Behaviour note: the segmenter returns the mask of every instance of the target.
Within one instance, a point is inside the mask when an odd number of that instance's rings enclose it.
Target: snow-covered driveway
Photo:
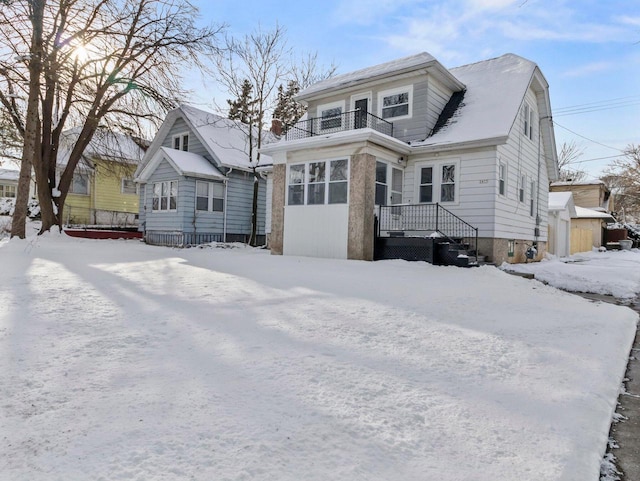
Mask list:
[[[635,316],[628,308],[592,303],[541,284],[510,276],[494,268],[463,269],[397,261],[371,263],[271,256],[265,251],[249,249],[165,249],[130,241],[93,241],[49,235],[40,240],[0,242],[0,478],[14,480],[353,480],[596,481],[620,384],[635,329]]]

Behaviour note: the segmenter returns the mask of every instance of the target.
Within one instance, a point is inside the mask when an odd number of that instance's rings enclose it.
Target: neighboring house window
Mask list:
[[[420,169],[419,203],[433,203],[433,167],[424,167]]]
[[[533,126],[534,112],[532,108],[526,103],[524,105],[524,135],[529,139],[533,140]]]
[[[338,102],[334,103],[321,105],[318,108],[318,116],[320,119],[320,130],[341,129],[343,120],[342,116],[344,109],[344,102]]]
[[[442,175],[441,180],[441,191],[440,202],[454,202],[455,198],[456,166],[455,164],[445,164],[447,165],[442,165],[441,170]]]
[[[387,164],[380,162],[376,162],[376,174],[375,197],[375,205],[387,205]]]
[[[137,194],[137,184],[131,179],[123,178],[121,184],[121,192],[124,194]]]
[[[187,134],[181,134],[173,137],[173,148],[177,150],[188,151],[189,149],[189,135]]]
[[[154,183],[153,192],[152,211],[171,211],[177,209],[177,189],[178,185],[177,181],[166,181],[164,182],[160,182]]]
[[[69,191],[71,193],[83,195],[89,195],[89,178],[87,174],[74,173],[71,185]]]
[[[526,177],[527,176],[523,175],[521,177],[519,189],[519,201],[522,203],[526,202],[525,201],[525,193]]]
[[[499,164],[498,182],[499,188],[499,194],[504,196],[505,194],[506,196],[506,174],[507,176],[506,168],[506,164],[501,162]]]
[[[196,181],[196,211],[222,212],[224,209],[224,184],[220,182],[212,182]]]
[[[17,197],[16,196],[16,186],[12,185],[0,185],[0,197],[13,198]]]
[[[288,205],[306,205],[341,204],[348,202],[348,159],[339,159],[327,161],[315,161],[302,164],[296,164],[289,166],[288,198]]]
[[[534,217],[534,205],[536,194],[536,182],[532,181],[530,185],[531,190],[530,205],[530,216]]]
[[[411,86],[380,92],[378,97],[379,111],[379,116],[384,119],[393,119],[408,118],[412,116],[412,103],[413,87]]]

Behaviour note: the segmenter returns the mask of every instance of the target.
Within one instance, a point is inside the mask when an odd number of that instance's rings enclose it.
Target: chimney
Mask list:
[[[272,119],[271,132],[275,135],[279,137],[282,136],[283,129],[281,120],[277,119]]]

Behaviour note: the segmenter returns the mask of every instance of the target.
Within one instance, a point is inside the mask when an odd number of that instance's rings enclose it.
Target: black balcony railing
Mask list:
[[[358,110],[352,110],[336,116],[317,118],[312,118],[307,120],[301,121],[287,127],[286,140],[296,140],[320,135],[365,128],[369,128],[389,136],[393,137],[393,124],[383,119],[369,113]]]

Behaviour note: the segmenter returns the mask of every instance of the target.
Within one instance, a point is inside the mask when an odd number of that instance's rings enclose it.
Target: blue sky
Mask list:
[[[260,26],[266,31],[278,23],[286,28],[289,45],[298,53],[317,52],[320,62],[326,65],[336,63],[339,74],[424,51],[429,52],[448,68],[495,57],[511,51],[536,62],[549,82],[558,148],[565,142],[575,141],[584,151],[581,166],[594,178],[614,159],[590,160],[618,155],[627,144],[640,142],[640,2],[625,0],[431,0],[325,0],[321,2],[291,1],[272,2],[248,0],[196,0],[204,22],[226,23],[230,34],[243,36]],[[216,89],[199,90],[197,97],[201,102]],[[224,104],[225,95],[214,93],[216,103]]]

